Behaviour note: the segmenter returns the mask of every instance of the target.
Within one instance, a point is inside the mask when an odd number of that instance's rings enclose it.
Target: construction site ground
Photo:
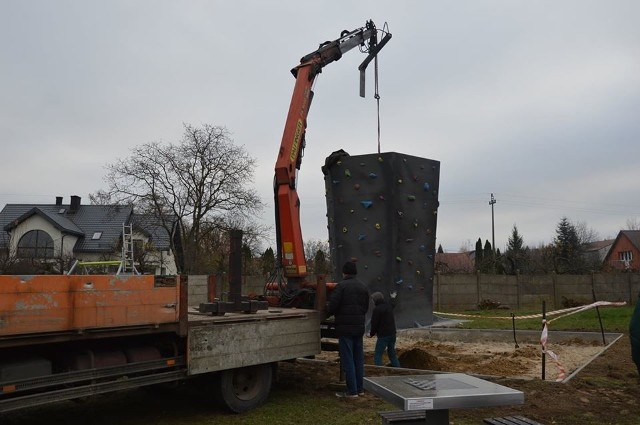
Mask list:
[[[455,425],[482,424],[482,418],[522,415],[546,425],[597,424],[640,425],[640,381],[636,367],[631,360],[628,334],[624,334],[606,349],[601,344],[576,341],[547,347],[556,351],[570,379],[562,383],[556,382],[558,369],[555,364],[547,365],[546,380],[540,378],[541,353],[539,345],[522,343],[516,348],[514,343],[448,342],[398,337],[398,353],[407,370],[373,366],[372,356],[375,339],[366,339],[366,375],[429,373],[426,369],[473,374],[525,393],[525,404],[486,408],[451,409],[450,423]],[[113,394],[100,395],[81,402],[66,402],[8,413],[0,419],[3,425],[27,425],[61,423],[68,425],[93,424],[145,425],[150,424],[261,424],[382,423],[377,412],[396,409],[369,392],[355,400],[336,399],[334,392],[343,389],[336,352],[326,351],[316,358],[280,363],[278,377],[266,406],[242,415],[234,415],[203,401],[201,390],[179,388],[167,391],[134,390]],[[329,419],[320,417],[326,409],[334,415]],[[359,416],[358,423],[348,419],[355,411]],[[295,412],[293,420],[287,411]]]

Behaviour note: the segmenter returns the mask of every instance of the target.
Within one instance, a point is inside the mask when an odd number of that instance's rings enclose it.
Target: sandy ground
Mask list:
[[[470,374],[520,378],[542,378],[542,350],[540,344],[520,343],[516,347],[515,343],[493,342],[481,343],[432,341],[398,333],[396,347],[403,368],[466,373]],[[546,349],[553,351],[558,356],[559,364],[555,363],[547,354],[545,361],[545,378],[552,380],[562,378],[563,371],[565,379],[596,357],[604,348],[601,343],[587,342],[577,339],[569,343],[549,344]],[[376,338],[365,338],[365,363],[373,365],[373,354]],[[325,351],[317,359],[337,361],[339,355],[335,352]],[[383,360],[387,363],[388,359],[385,353]]]

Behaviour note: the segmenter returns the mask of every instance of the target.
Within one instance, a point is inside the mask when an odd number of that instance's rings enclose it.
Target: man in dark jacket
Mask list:
[[[640,293],[638,296],[629,326],[629,331],[631,347],[631,353],[633,361],[637,367],[639,373],[640,375]]]
[[[349,261],[344,264],[342,271],[343,279],[332,292],[326,309],[327,317],[335,315],[335,325],[339,340],[339,349],[341,365],[345,373],[347,392],[335,394],[339,397],[356,397],[363,394],[364,358],[363,338],[365,331],[365,317],[369,307],[369,293],[366,285],[356,278],[357,268],[355,263]]]
[[[379,366],[382,366],[382,356],[386,348],[391,366],[396,367],[400,367],[400,363],[396,354],[395,348],[396,338],[396,329],[393,306],[385,301],[384,295],[380,292],[376,292],[370,295],[375,305],[371,319],[371,324],[370,337],[377,336],[377,340],[374,353],[374,363]]]

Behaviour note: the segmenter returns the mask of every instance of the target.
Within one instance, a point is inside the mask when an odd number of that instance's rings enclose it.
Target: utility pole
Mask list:
[[[492,250],[494,258],[495,258],[495,251],[496,253],[495,244],[495,237],[494,216],[494,205],[496,202],[495,198],[493,193],[491,193],[491,198],[489,202],[490,207],[491,205],[492,223]]]

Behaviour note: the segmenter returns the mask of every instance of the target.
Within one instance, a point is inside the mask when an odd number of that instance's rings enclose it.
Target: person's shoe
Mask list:
[[[357,398],[358,396],[358,394],[349,394],[345,392],[336,392],[335,395],[340,398]]]
[[[358,396],[364,396],[365,394],[364,390],[362,390],[358,392]]]

